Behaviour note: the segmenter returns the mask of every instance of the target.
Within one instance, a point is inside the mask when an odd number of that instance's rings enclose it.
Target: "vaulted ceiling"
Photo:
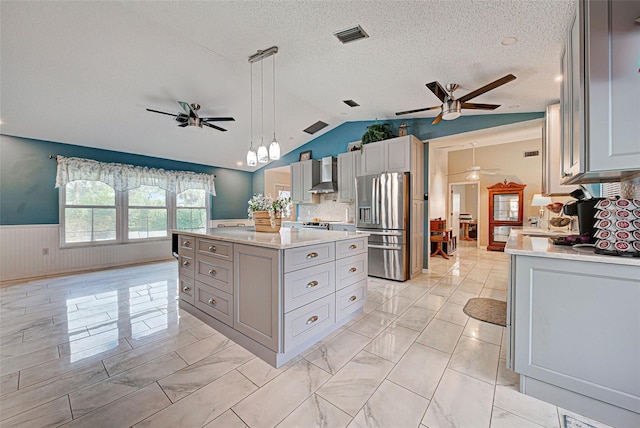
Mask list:
[[[276,132],[284,154],[346,121],[396,118],[394,112],[440,104],[424,83],[435,81],[461,84],[457,97],[512,72],[518,79],[477,98],[473,102],[502,104],[494,112],[466,111],[462,114],[493,114],[542,111],[546,105],[559,99],[559,59],[568,21],[575,3],[569,0],[516,1],[512,0],[354,1],[180,1],[162,2],[102,1],[0,1],[1,31],[0,117],[2,134],[6,134],[252,171],[244,163],[251,136],[256,147],[263,135],[267,146],[273,137],[272,57],[264,60],[264,97],[260,91],[261,62],[253,65],[253,133],[251,129],[250,98],[251,68],[247,57],[276,44]],[[233,116],[237,121],[220,123],[228,132],[196,127],[179,128],[171,117],[147,112],[146,108],[178,113],[178,101],[201,104],[201,116]],[[332,33],[360,24],[371,37],[342,45]],[[321,119],[330,126],[311,137],[302,130]],[[352,109],[342,102],[351,98],[361,105]],[[435,117],[437,110],[406,117]],[[502,45],[503,39],[516,37],[516,44]]]

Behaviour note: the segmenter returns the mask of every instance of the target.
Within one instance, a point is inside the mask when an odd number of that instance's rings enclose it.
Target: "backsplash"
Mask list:
[[[620,197],[628,199],[640,199],[640,177],[638,177],[633,179],[625,181],[621,181],[620,186]]]
[[[336,195],[321,195],[320,204],[298,205],[298,221],[313,221],[314,218],[318,218],[321,221],[336,221],[345,222],[347,216],[350,223],[354,222],[354,217],[355,205],[353,204],[335,202]]]

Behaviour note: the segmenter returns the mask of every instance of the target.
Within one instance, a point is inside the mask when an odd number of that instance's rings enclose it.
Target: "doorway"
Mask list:
[[[480,205],[480,187],[479,182],[462,182],[460,183],[449,183],[449,223],[452,229],[453,235],[457,237],[458,246],[465,246],[478,247],[479,243],[478,237]]]
[[[288,166],[266,169],[264,173],[264,195],[271,195],[274,199],[281,196],[290,197],[291,190],[290,181],[291,181],[290,174],[290,167]],[[283,220],[290,220],[295,219],[295,209],[290,209],[290,217],[283,218]]]

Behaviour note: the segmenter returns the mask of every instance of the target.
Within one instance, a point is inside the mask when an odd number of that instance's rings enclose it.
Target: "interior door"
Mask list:
[[[452,185],[450,195],[451,193],[450,208],[451,206],[450,219],[450,223],[453,230],[452,231],[453,235],[459,240],[460,223],[460,214],[461,196],[459,191],[456,187]]]

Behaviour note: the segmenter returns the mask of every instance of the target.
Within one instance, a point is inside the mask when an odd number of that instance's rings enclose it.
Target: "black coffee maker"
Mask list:
[[[563,209],[565,214],[571,216],[577,216],[580,236],[584,238],[582,239],[590,243],[595,243],[594,232],[595,234],[594,225],[596,220],[595,215],[597,211],[595,207],[598,202],[604,198],[593,198],[586,189],[582,187],[570,193],[571,196],[577,199],[577,200],[566,203]]]

